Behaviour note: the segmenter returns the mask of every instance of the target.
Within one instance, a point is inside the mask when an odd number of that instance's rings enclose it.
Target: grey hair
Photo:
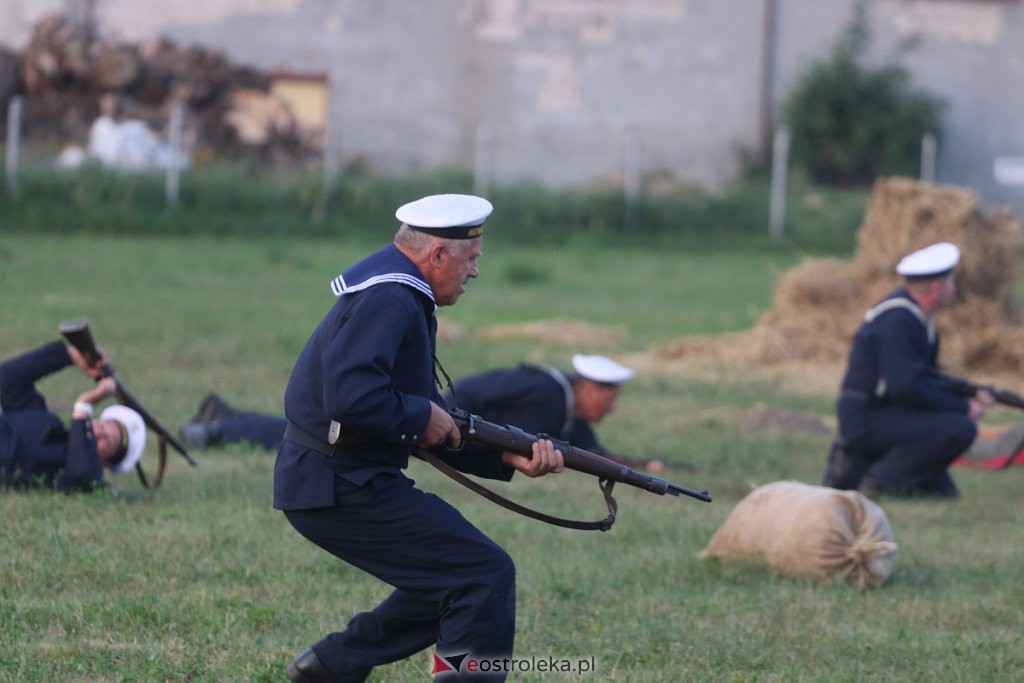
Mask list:
[[[457,256],[461,256],[473,240],[467,240],[443,238],[417,230],[403,223],[395,234],[394,242],[405,247],[415,254],[420,254],[427,250],[435,243],[441,243],[448,251]]]

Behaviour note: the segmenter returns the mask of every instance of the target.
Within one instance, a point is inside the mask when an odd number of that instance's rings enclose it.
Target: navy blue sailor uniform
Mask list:
[[[845,448],[859,465],[840,488],[856,488],[863,475],[870,475],[883,491],[901,494],[956,491],[946,469],[972,442],[977,434],[976,423],[969,417],[967,400],[943,388],[930,373],[935,370],[939,351],[939,338],[933,319],[922,311],[903,286],[892,292],[868,312],[864,322],[855,334],[837,408],[840,436]]]
[[[103,484],[103,476],[90,419],[74,419],[66,429],[60,417],[49,410],[44,397],[36,390],[35,382],[73,363],[64,344],[56,341],[6,361],[0,365],[0,480],[4,485],[19,488],[41,485],[64,491],[82,490],[90,491]]]
[[[604,452],[590,423],[586,420],[573,417],[575,396],[570,377],[565,373],[552,367],[523,364],[515,368],[498,369],[464,377],[455,382],[451,393],[446,393],[445,398],[448,403],[495,423],[503,425],[513,425],[533,434],[544,434],[567,441],[577,447],[600,453]]]
[[[392,585],[395,590],[376,609],[355,616],[341,632],[331,633],[311,649],[339,680],[364,681],[373,667],[402,659],[435,644],[441,653],[511,656],[514,635],[515,569],[509,554],[473,526],[456,509],[438,497],[415,488],[414,482],[403,474],[413,447],[421,440],[430,419],[430,400],[444,406],[435,382],[435,305],[431,290],[414,264],[392,244],[346,270],[331,286],[339,299],[315,330],[298,358],[285,392],[285,413],[292,433],[286,434],[275,464],[274,504],[303,536],[330,553]],[[438,448],[433,452],[460,470],[490,478],[509,480],[514,470],[503,465],[496,450],[484,457]]]
[[[235,443],[256,445],[268,450],[280,449],[287,425],[287,420],[281,416],[251,411],[240,411],[219,418],[215,421],[219,430],[219,439],[218,443],[227,444]]]

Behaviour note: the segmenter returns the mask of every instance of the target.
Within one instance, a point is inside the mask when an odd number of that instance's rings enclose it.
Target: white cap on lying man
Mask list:
[[[145,422],[139,413],[124,405],[115,404],[107,407],[100,416],[99,420],[110,420],[118,423],[121,431],[121,448],[119,452],[124,454],[120,459],[109,467],[112,472],[122,474],[130,471],[140,459],[145,447],[147,432]]]
[[[960,258],[960,249],[955,245],[948,242],[940,242],[913,252],[902,259],[895,269],[898,274],[911,279],[928,279],[941,277],[953,270]]]
[[[397,219],[415,230],[448,239],[471,239],[483,235],[483,223],[493,210],[492,204],[488,200],[472,195],[450,194],[428,196],[401,206],[395,213]]]
[[[606,357],[598,355],[585,355],[577,354],[572,357],[572,364],[575,371],[580,377],[599,383],[615,385],[620,384],[633,378],[635,373],[630,369]]]

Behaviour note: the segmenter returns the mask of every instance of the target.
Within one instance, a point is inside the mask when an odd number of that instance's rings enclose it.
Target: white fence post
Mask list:
[[[634,232],[638,227],[639,222],[638,209],[638,203],[641,187],[641,165],[640,152],[635,133],[632,128],[626,128],[623,137],[623,182],[624,204],[624,227],[626,232]]]
[[[473,179],[474,193],[480,196],[486,197],[490,191],[492,181],[495,139],[495,130],[493,124],[485,120],[479,122],[477,127],[475,141]]]
[[[336,94],[335,84],[336,80],[333,71],[328,73],[325,123],[324,129],[321,210],[325,216],[329,212],[332,202],[333,187],[340,172],[340,127],[335,120],[335,113],[337,109],[335,100]]]
[[[179,199],[180,171],[183,165],[182,135],[184,119],[184,104],[180,101],[174,103],[171,109],[168,130],[168,142],[170,150],[170,157],[166,177],[166,199],[168,207],[177,207]]]
[[[23,97],[15,96],[10,101],[7,114],[6,161],[5,169],[6,175],[6,192],[13,194],[16,190],[20,148],[21,118],[23,107]]]
[[[788,161],[791,133],[787,126],[781,126],[776,130],[773,143],[770,199],[770,234],[773,241],[781,240],[784,233],[788,168]]]
[[[923,134],[921,152],[920,180],[924,182],[934,182],[936,175],[937,143],[937,138],[932,132]]]

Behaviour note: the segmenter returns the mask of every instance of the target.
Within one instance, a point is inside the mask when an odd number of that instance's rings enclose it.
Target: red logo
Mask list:
[[[464,659],[469,655],[467,653],[442,657],[435,652],[433,653],[433,667],[430,675],[435,675],[450,672],[458,672]]]

